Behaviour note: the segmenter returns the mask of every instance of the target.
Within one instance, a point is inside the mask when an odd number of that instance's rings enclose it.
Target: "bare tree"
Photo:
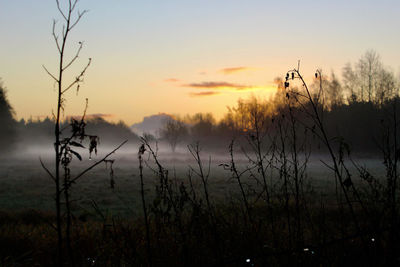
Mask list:
[[[368,50],[362,57],[358,62],[357,67],[359,74],[359,80],[361,87],[361,97],[363,101],[366,93],[368,98],[367,97],[368,102],[373,101],[377,88],[376,87],[376,81],[378,77],[378,73],[379,73],[382,66],[379,55],[373,50]]]
[[[396,96],[396,80],[393,72],[390,71],[384,68],[383,68],[379,71],[378,76],[378,78],[375,85],[376,87],[376,100],[375,100],[378,105],[383,105],[385,101],[386,101]]]
[[[357,88],[358,87],[357,82],[357,77],[356,73],[353,69],[351,63],[347,63],[343,69],[342,74],[343,88],[346,93],[347,97],[347,102],[349,103],[353,103],[359,100],[361,101],[361,99],[358,93]]]
[[[382,64],[379,55],[373,50],[368,50],[359,60],[354,67],[349,63],[344,67],[343,72],[343,78],[344,86],[350,94],[351,99],[363,102],[364,101],[372,102],[378,97],[377,93],[378,87],[377,88],[379,78],[379,74],[382,69]]]
[[[341,85],[334,72],[332,72],[329,81],[328,85],[326,88],[326,103],[331,109],[331,107],[341,105],[343,102],[343,89]]]
[[[381,105],[386,101],[394,97],[398,94],[398,85],[396,85],[396,79],[393,72],[382,64],[379,56],[374,50],[368,50],[353,67],[349,62],[343,69],[342,77],[343,79],[343,89],[346,91],[349,103],[357,101],[361,102],[365,101],[373,103],[377,105]]]
[[[173,119],[168,119],[161,131],[161,137],[167,141],[171,148],[172,152],[175,152],[176,147],[182,140],[185,136],[187,133],[187,129],[185,125],[182,121]]]

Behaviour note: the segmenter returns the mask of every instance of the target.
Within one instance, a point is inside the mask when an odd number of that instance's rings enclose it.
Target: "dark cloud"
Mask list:
[[[184,85],[184,87],[188,87],[202,89],[228,89],[241,90],[253,88],[253,86],[248,86],[240,84],[231,83],[227,82],[203,82],[199,83],[192,83]]]
[[[189,95],[193,97],[199,97],[206,96],[210,96],[219,94],[219,92],[211,91],[206,91],[202,92],[191,92]]]

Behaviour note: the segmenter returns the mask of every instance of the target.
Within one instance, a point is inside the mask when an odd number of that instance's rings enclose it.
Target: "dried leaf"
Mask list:
[[[142,144],[139,149],[139,150],[138,154],[141,155],[143,155],[146,150],[145,146],[146,145]]]
[[[72,140],[69,144],[72,146],[78,147],[85,148],[83,145],[77,142],[73,141]]]
[[[98,137],[96,136],[90,136],[90,144],[89,148],[90,158],[93,151],[94,151],[97,156],[97,149],[98,141]]]
[[[82,161],[82,158],[80,154],[72,150],[69,151],[74,155],[81,161]]]

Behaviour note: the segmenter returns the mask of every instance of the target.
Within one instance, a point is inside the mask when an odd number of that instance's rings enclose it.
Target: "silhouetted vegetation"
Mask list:
[[[360,154],[365,153],[375,153],[380,151],[377,141],[381,139],[382,129],[382,124],[392,110],[394,103],[398,101],[399,95],[399,81],[395,79],[394,73],[384,67],[375,51],[367,51],[353,69],[351,64],[346,65],[343,70],[343,85],[333,72],[329,77],[322,75],[322,81],[315,78],[309,89],[312,99],[320,99],[319,108],[324,111],[323,119],[327,129],[333,136],[339,136],[344,139],[354,153]],[[260,113],[260,122],[264,123],[266,128],[270,127],[277,116],[289,116],[289,110],[280,108],[285,105],[286,93],[283,80],[277,77],[276,82],[278,90],[274,97],[267,99],[258,99],[254,97],[246,100],[240,99],[235,107],[230,107],[223,119],[218,122],[213,118],[212,114],[197,114],[176,120],[187,127],[188,136],[182,137],[183,143],[189,143],[195,141],[199,141],[205,149],[224,151],[229,144],[232,138],[242,137],[246,134],[254,120],[254,112]],[[318,142],[313,142],[312,147],[313,151],[327,152]],[[306,113],[300,112],[296,118],[302,121],[309,119]],[[293,105],[292,109],[295,113],[302,108]],[[276,130],[270,129],[270,134]],[[245,145],[246,141],[241,144]]]
[[[6,90],[0,78],[0,123],[1,127],[0,136],[0,154],[2,154],[0,157],[3,157],[5,153],[9,153],[15,144],[16,140],[15,136],[16,130],[16,122],[14,118],[14,111],[8,100],[6,93]]]
[[[50,171],[42,160],[39,160],[43,168],[55,184],[55,200],[56,222],[53,226],[57,233],[57,258],[56,262],[58,266],[67,265],[76,266],[73,244],[73,228],[74,224],[72,220],[72,186],[85,174],[101,163],[110,163],[110,182],[112,189],[114,185],[112,165],[114,161],[107,158],[128,141],[125,141],[101,159],[92,164],[77,174],[71,174],[71,163],[76,159],[82,161],[81,152],[78,150],[85,148],[83,142],[88,141],[89,159],[91,159],[93,154],[97,154],[97,148],[99,141],[99,136],[87,131],[85,119],[88,105],[88,99],[86,99],[86,105],[83,114],[79,119],[71,118],[63,128],[61,122],[62,112],[64,112],[67,92],[74,88],[78,94],[86,72],[91,63],[91,57],[88,62],[72,80],[68,82],[66,76],[67,72],[79,57],[84,44],[79,41],[79,46],[72,59],[67,59],[66,54],[71,32],[79,22],[87,11],[76,11],[78,0],[68,1],[65,8],[56,0],[58,11],[63,20],[63,25],[59,34],[56,29],[56,20],[53,21],[53,26],[52,35],[58,52],[59,64],[55,75],[44,66],[43,67],[46,72],[55,82],[57,89],[57,108],[54,117],[53,128],[54,126],[54,161],[55,165],[54,172]]]
[[[40,160],[41,166],[55,184],[51,187],[54,210],[8,210],[0,212],[0,265],[5,266],[351,266],[400,266],[400,256],[398,163],[400,154],[399,139],[399,83],[392,72],[385,68],[374,51],[368,51],[355,65],[347,64],[343,70],[342,81],[333,73],[328,77],[317,69],[311,82],[307,82],[300,70],[300,64],[287,72],[285,77],[276,79],[277,93],[269,99],[256,98],[240,99],[219,122],[209,113],[199,113],[181,118],[162,114],[168,119],[158,133],[145,133],[139,138],[123,122],[110,123],[100,117],[86,118],[87,101],[82,116],[62,118],[66,92],[72,88],[78,90],[91,59],[69,85],[65,83],[64,73],[79,56],[83,43],[69,62],[63,60],[69,34],[86,11],[73,16],[78,0],[68,1],[65,10],[55,1],[65,25],[59,38],[53,24],[53,35],[59,55],[59,67],[56,76],[44,68],[57,85],[57,109],[54,118],[15,122],[13,110],[6,97],[4,88],[0,83],[0,98],[1,152],[8,152],[16,137],[19,142],[16,155],[29,145],[54,149],[54,170]],[[127,139],[135,144],[135,150],[124,155],[129,169],[125,175],[115,159],[109,159],[125,142],[93,163],[83,166],[83,149],[87,148],[89,160],[96,154],[99,144],[113,145]],[[91,180],[107,177],[107,190],[88,182],[79,189],[78,179],[104,162],[106,168],[92,175]],[[159,153],[159,143],[166,143],[172,151],[171,155]],[[110,205],[117,201],[125,213],[114,213]],[[28,187],[45,186],[32,178]],[[367,165],[365,158],[372,158],[379,167]],[[216,161],[210,154],[218,152]],[[5,183],[5,187],[19,187]]]
[[[43,147],[50,147],[49,143],[50,143],[54,134],[54,120],[47,117],[42,120],[38,119],[36,120],[30,119],[26,121],[22,120],[17,123],[16,132],[18,139],[18,143],[22,149],[33,145],[38,148]],[[121,140],[125,140],[129,139],[131,143],[139,143],[139,137],[129,129],[129,127],[124,122],[112,123],[114,122],[109,122],[100,117],[92,117],[94,118],[85,119],[86,126],[85,126],[88,132],[94,132],[98,134],[100,143],[105,146],[112,146],[118,144]],[[68,118],[61,123],[61,128],[67,128],[70,122],[70,118]]]

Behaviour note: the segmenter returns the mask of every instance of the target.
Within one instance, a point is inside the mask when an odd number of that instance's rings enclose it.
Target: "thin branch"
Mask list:
[[[83,171],[75,177],[74,178],[70,180],[69,184],[71,184],[75,182],[77,180],[82,176],[95,167],[106,160],[108,157],[114,153],[126,143],[129,141],[127,140],[126,140],[123,142],[117,147],[105,156],[100,160],[96,162],[92,165]]]
[[[78,58],[83,46],[83,42],[79,42],[79,47],[75,55],[68,64],[66,64],[62,70],[63,71],[64,71],[73,64],[74,61]]]
[[[207,182],[210,174],[211,164],[211,156],[209,156],[208,170],[207,173],[206,178],[206,180]]]
[[[73,11],[74,10],[76,5],[78,2],[78,0],[75,0],[73,4],[72,3],[71,11]],[[71,7],[71,1],[69,0],[70,4]]]
[[[54,79],[58,84],[59,82],[59,81],[54,75],[50,73],[44,65],[42,65],[42,66],[48,75]]]
[[[67,31],[65,25],[63,25],[62,33],[64,41],[63,39],[63,43],[65,44],[66,37],[68,33],[68,28]]]
[[[78,84],[83,81],[81,80],[89,66],[90,66],[91,62],[91,58],[90,57],[88,63],[85,67],[81,72],[75,79],[67,88],[62,91],[62,95],[63,94],[67,91],[72,87],[77,84]]]
[[[82,13],[78,12],[78,17],[74,23],[69,27],[69,30],[73,29],[83,16],[84,14],[88,12],[88,10],[84,10]]]
[[[200,177],[201,177],[201,174],[196,171],[193,167],[189,165],[189,169],[195,174]]]
[[[44,164],[41,158],[39,156],[39,160],[40,162],[42,167],[52,179],[54,181],[55,181],[55,177],[53,175],[49,170]]]
[[[56,0],[57,6],[58,9],[60,13],[66,21],[68,20],[66,16],[62,10],[60,6],[59,0]]]
[[[86,102],[85,107],[81,120],[81,124],[85,123],[84,122],[84,118],[85,119],[88,107],[88,101],[89,103],[88,98],[86,98]]]
[[[54,39],[59,53],[61,53],[61,48],[59,44],[58,37],[55,32],[56,20],[53,20],[53,24],[52,33]]]
[[[321,161],[320,159],[321,163],[323,163],[323,165],[324,165],[331,170],[335,172],[336,175],[336,171],[334,167],[332,167],[328,164],[322,160]]]

